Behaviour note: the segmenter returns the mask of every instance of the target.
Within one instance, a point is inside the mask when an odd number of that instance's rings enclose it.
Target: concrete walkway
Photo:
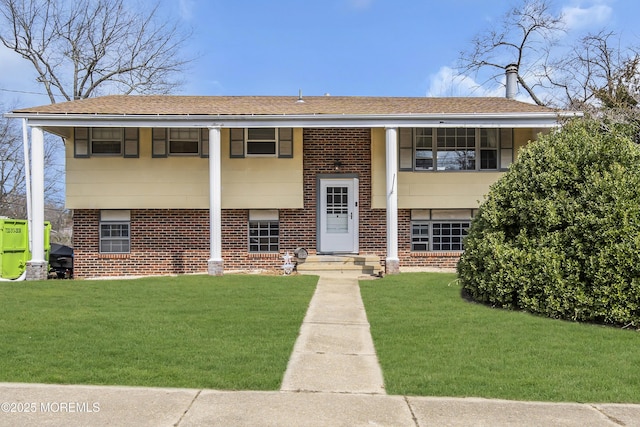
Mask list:
[[[341,274],[323,275],[319,282],[295,345],[280,391],[266,392],[242,391],[237,392],[216,390],[0,383],[0,426],[226,426],[401,426],[414,427],[437,426],[640,426],[640,405],[521,402],[472,398],[447,398],[391,396],[385,394],[382,376],[373,345],[356,277]]]
[[[305,317],[282,383],[281,391],[385,394],[382,372],[377,359],[358,283],[358,276],[353,273],[334,273],[321,276]]]

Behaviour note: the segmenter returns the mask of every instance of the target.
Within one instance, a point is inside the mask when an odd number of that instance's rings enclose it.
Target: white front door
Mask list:
[[[359,236],[358,223],[358,178],[340,179],[329,178],[320,180],[320,190],[318,219],[319,232],[318,252],[323,253],[358,253],[358,240]]]

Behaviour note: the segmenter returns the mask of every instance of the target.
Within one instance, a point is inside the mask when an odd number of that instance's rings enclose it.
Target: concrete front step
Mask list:
[[[307,257],[305,261],[298,260],[297,271],[304,273],[334,271],[341,271],[360,272],[364,274],[378,274],[382,269],[378,256],[374,255],[312,255]]]

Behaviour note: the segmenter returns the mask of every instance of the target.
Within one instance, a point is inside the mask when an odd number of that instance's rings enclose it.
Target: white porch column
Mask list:
[[[45,230],[44,223],[44,133],[41,127],[33,127],[31,139],[31,197],[32,223],[30,224],[32,228],[32,237],[31,260],[27,262],[26,271],[26,280],[40,280],[47,279],[48,267],[45,259],[44,236]]]
[[[219,126],[209,128],[209,194],[210,202],[209,206],[210,214],[210,257],[208,261],[208,274],[218,276],[223,275],[222,242],[221,211],[221,130]]]
[[[397,192],[398,156],[397,127],[386,127],[386,192],[387,200],[386,207],[387,237],[387,255],[385,264],[387,274],[399,274],[398,240],[398,199]]]

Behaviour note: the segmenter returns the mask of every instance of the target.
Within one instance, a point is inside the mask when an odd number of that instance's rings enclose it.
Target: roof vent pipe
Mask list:
[[[509,64],[506,68],[506,99],[514,99],[517,93],[517,82],[518,68],[516,64]]]

